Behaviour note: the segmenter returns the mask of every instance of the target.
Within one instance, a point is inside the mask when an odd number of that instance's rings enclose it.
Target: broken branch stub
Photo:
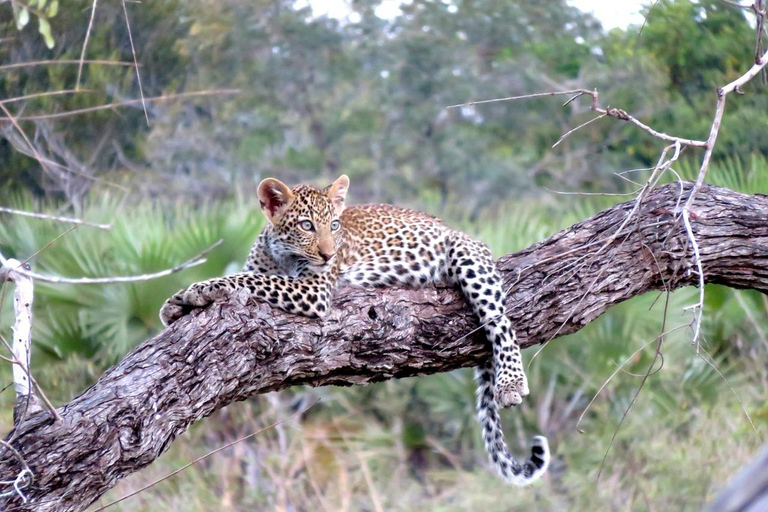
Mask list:
[[[37,398],[34,394],[29,369],[31,354],[31,335],[32,319],[33,283],[32,279],[15,270],[22,268],[29,270],[29,266],[14,259],[8,259],[5,264],[0,270],[0,282],[10,281],[14,283],[14,306],[15,322],[13,328],[13,340],[11,349],[13,353],[13,377],[16,396],[16,403],[14,409],[14,423],[17,424],[25,415],[42,410]]]

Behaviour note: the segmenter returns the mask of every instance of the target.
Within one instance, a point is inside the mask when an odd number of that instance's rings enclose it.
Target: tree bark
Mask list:
[[[24,505],[18,496],[0,498],[0,506],[6,510],[81,511],[120,480],[151,463],[194,422],[235,401],[292,386],[352,385],[446,371],[478,364],[490,355],[477,323],[460,294],[453,289],[389,289],[367,290],[347,288],[339,290],[330,316],[322,321],[299,317],[236,297],[192,313],[134,350],[81,395],[58,409],[63,421],[54,422],[45,411],[30,416],[6,437],[25,459],[36,480],[25,492],[30,502]],[[673,289],[699,283],[689,240],[677,215],[691,185],[671,184],[652,190],[620,235],[614,236],[636,202],[630,201],[604,211],[518,253],[502,257],[498,263],[508,289],[508,312],[523,347],[539,344],[580,329],[615,304],[651,290]],[[768,292],[768,196],[743,194],[706,185],[699,193],[691,216],[694,230],[707,282]],[[12,480],[21,468],[17,458],[7,449],[0,454],[0,480]]]

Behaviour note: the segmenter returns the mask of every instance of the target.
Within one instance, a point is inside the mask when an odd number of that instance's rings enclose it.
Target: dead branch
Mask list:
[[[14,302],[15,323],[13,327],[13,345],[8,347],[13,357],[13,371],[14,387],[16,394],[16,405],[14,409],[14,422],[18,423],[25,414],[40,411],[41,407],[32,389],[29,372],[31,345],[33,286],[32,279],[17,272],[17,270],[23,267],[22,263],[14,259],[7,259],[0,268],[0,282],[11,281],[15,283]]]
[[[97,0],[93,0],[91,10],[91,14],[85,37],[79,61],[77,78],[76,83],[76,89],[79,89],[80,87],[82,72],[85,60],[85,55],[93,24],[97,5]]]
[[[6,213],[16,215],[48,220],[79,225],[83,225],[105,230],[112,230],[112,224],[104,224],[88,222],[78,219],[58,216],[17,210],[0,206],[0,213]]]
[[[458,292],[450,289],[390,289],[368,290],[346,288],[339,291],[332,313],[324,322],[295,316],[258,304],[245,304],[241,296],[195,312],[140,346],[81,395],[59,409],[62,420],[57,422],[44,413],[32,414],[8,436],[34,476],[34,482],[25,489],[29,504],[23,504],[19,495],[0,499],[3,510],[80,511],[122,478],[152,463],[192,423],[235,401],[292,386],[353,385],[474,366],[490,356],[482,335],[465,335],[476,330],[478,324]],[[508,299],[509,313],[523,347],[545,343],[557,336],[575,332],[618,303],[651,290],[697,285],[698,277],[687,233],[676,217],[692,186],[675,184],[656,188],[644,198],[626,235],[612,241],[608,250],[596,254],[636,205],[634,200],[608,209],[518,253],[502,257],[498,263],[510,292]],[[768,196],[750,196],[704,185],[695,200],[691,220],[707,282],[768,292]],[[11,480],[22,471],[18,457],[7,450],[0,452],[0,480]],[[563,278],[563,268],[576,268]]]
[[[144,96],[139,67],[134,43],[127,8],[124,0],[122,0],[122,4],[126,26],[129,38],[133,59],[135,66],[137,81],[141,100],[147,126],[151,125],[150,123],[145,98]],[[94,0],[94,10],[96,1]]]
[[[153,280],[162,277],[179,272],[185,269],[202,264],[206,262],[205,256],[212,250],[220,245],[224,241],[220,239],[216,242],[185,262],[168,269],[153,273],[133,276],[121,276],[99,277],[94,278],[88,277],[73,278],[47,275],[41,274],[22,268],[14,269],[18,274],[45,282],[59,284],[99,284],[122,283]],[[7,260],[0,252],[0,264],[6,265]]]
[[[0,65],[0,71],[4,71],[10,69],[14,69],[26,67],[69,65],[75,64],[79,65],[82,62],[89,64],[111,66],[131,67],[137,65],[133,62],[113,61],[109,60],[93,59],[90,60],[86,59],[82,61],[80,60],[55,59],[53,60],[43,60],[24,62],[20,62],[2,65]]]
[[[184,98],[199,97],[221,95],[232,95],[239,94],[240,89],[214,89],[212,90],[207,90],[165,95],[120,101],[107,104],[51,114],[44,114],[13,117],[9,115],[5,118],[0,118],[0,123],[19,121],[37,121],[47,119],[56,119],[104,110],[109,110],[117,108],[150,102],[165,102]]]

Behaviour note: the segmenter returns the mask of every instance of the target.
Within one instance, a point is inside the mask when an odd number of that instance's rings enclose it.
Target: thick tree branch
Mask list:
[[[55,422],[45,412],[31,416],[7,438],[26,460],[36,479],[26,492],[32,503],[24,506],[16,497],[0,503],[5,510],[80,511],[123,477],[151,463],[194,422],[235,401],[296,385],[354,385],[400,377],[434,373],[475,365],[489,356],[482,335],[472,334],[478,325],[459,293],[449,289],[404,290],[400,289],[362,290],[340,289],[332,314],[322,322],[282,313],[263,304],[243,304],[239,298],[196,312],[139,346],[80,396],[58,409],[63,421]],[[498,264],[509,288],[509,312],[523,347],[541,343],[578,330],[615,304],[649,291],[697,284],[696,266],[679,213],[691,187],[674,184],[652,190],[622,233],[615,233],[632,209],[632,201],[611,208],[521,252],[501,258]],[[726,189],[704,186],[696,197],[691,217],[707,282],[768,292],[768,196],[746,196]],[[0,481],[19,473],[19,460],[5,449],[0,456]]]

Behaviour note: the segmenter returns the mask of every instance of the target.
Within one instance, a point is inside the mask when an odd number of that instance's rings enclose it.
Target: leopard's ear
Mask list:
[[[262,211],[268,220],[274,225],[285,212],[295,196],[287,185],[274,178],[267,178],[260,183],[258,189],[258,195]]]
[[[341,214],[345,207],[345,199],[350,183],[347,175],[341,175],[335,182],[325,189],[326,196],[331,199],[337,214]]]

